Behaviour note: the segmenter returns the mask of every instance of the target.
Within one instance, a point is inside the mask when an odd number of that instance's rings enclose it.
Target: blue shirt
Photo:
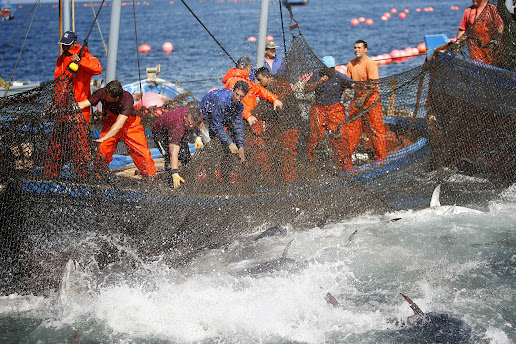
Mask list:
[[[241,101],[236,104],[232,102],[232,90],[226,89],[220,89],[207,93],[202,99],[200,103],[199,108],[204,117],[209,123],[210,136],[212,132],[220,139],[222,143],[228,146],[233,142],[224,127],[231,127],[237,147],[240,148],[244,147],[243,105]]]
[[[276,54],[272,64],[272,67],[269,65],[267,61],[264,61],[264,67],[265,67],[270,71],[272,75],[275,75],[277,73],[283,62],[283,59],[277,55]]]
[[[315,90],[315,104],[320,105],[326,106],[330,106],[339,103],[341,99],[342,95],[346,88],[352,88],[352,80],[347,76],[335,71],[335,73],[325,82],[319,85]],[[314,83],[318,81],[324,75],[322,71],[319,71],[314,73],[312,77],[310,78],[309,83]]]

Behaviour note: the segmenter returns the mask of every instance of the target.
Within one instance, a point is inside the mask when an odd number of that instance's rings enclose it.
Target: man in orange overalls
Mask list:
[[[243,117],[250,125],[255,135],[250,135],[246,143],[246,147],[259,147],[254,152],[255,163],[259,165],[263,174],[266,175],[270,173],[270,167],[268,163],[268,157],[264,149],[265,142],[261,136],[263,133],[263,121],[257,119],[251,112],[257,104],[257,96],[272,103],[274,108],[282,108],[283,104],[276,95],[260,85],[250,80],[249,76],[252,68],[252,62],[249,57],[245,56],[238,59],[236,67],[229,69],[226,73],[222,80],[226,89],[232,89],[237,81],[242,80],[248,83],[249,87],[249,91],[242,101],[244,108],[243,113]]]
[[[310,78],[303,91],[307,93],[315,91],[315,101],[309,111],[310,131],[310,135],[307,144],[308,156],[312,162],[314,159],[315,151],[327,133],[332,131],[333,135],[329,135],[329,144],[331,147],[335,162],[339,170],[343,171],[350,168],[346,164],[347,151],[345,127],[346,115],[344,106],[340,101],[344,92],[351,87],[351,81],[345,76],[335,70],[336,65],[335,60],[332,56],[325,56],[322,60],[326,67],[322,70],[316,71]]]
[[[101,102],[103,111],[102,120],[103,124],[100,136],[96,141],[100,143],[99,148],[104,158],[108,164],[113,160],[113,155],[120,140],[124,141],[127,150],[138,169],[142,177],[150,177],[156,175],[156,169],[149,149],[147,143],[143,127],[141,124],[141,119],[136,113],[133,106],[134,102],[133,96],[128,92],[123,90],[119,81],[113,80],[106,85],[106,87],[99,90],[94,93],[86,100],[79,103],[79,107],[83,109],[90,106],[94,106]]]
[[[90,95],[90,83],[93,75],[98,75],[103,71],[99,60],[90,53],[87,47],[84,48],[81,56],[79,56],[82,47],[77,42],[77,33],[70,31],[66,31],[58,43],[62,46],[63,52],[57,59],[54,74],[55,103],[58,109],[62,111],[54,121],[45,162],[44,175],[48,178],[55,178],[60,174],[63,164],[70,160],[74,161],[77,177],[84,177],[88,175],[88,168],[90,164],[91,156],[87,139],[88,127],[90,116],[90,108],[88,107],[82,110],[82,117],[67,112],[65,108],[69,105],[69,88],[71,83],[76,101],[85,101]],[[68,67],[72,63],[79,67],[76,71]]]
[[[356,58],[350,61],[347,66],[346,75],[354,81],[360,81],[354,84],[354,97],[349,106],[349,119],[353,119],[357,116],[365,109],[373,106],[367,113],[347,124],[346,133],[347,133],[348,153],[346,157],[346,169],[352,169],[352,156],[358,145],[363,131],[372,137],[372,143],[376,158],[380,162],[384,162],[387,154],[386,148],[385,131],[382,115],[382,106],[380,99],[378,81],[379,79],[378,66],[374,60],[367,56],[367,43],[362,40],[357,40],[354,45],[354,51]]]

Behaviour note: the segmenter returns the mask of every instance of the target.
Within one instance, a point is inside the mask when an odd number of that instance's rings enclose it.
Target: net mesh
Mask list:
[[[325,95],[307,91],[315,80],[330,72],[313,52],[301,34],[295,36],[283,65],[268,88],[283,101],[283,110],[274,110],[271,103],[261,100],[253,111],[259,123],[245,129],[246,162],[242,163],[215,137],[204,149],[193,154],[192,159],[180,172],[186,183],[173,191],[169,186],[169,176],[159,169],[156,178],[128,178],[112,172],[99,152],[91,127],[84,119],[74,98],[68,73],[31,91],[0,99],[0,169],[1,275],[0,288],[3,293],[53,290],[58,284],[62,267],[70,257],[99,270],[122,259],[134,264],[141,259],[165,258],[171,265],[185,262],[190,253],[227,243],[238,236],[276,225],[291,226],[297,229],[319,226],[365,213],[381,213],[394,209],[426,206],[434,186],[455,172],[488,175],[505,183],[514,183],[515,161],[516,104],[514,20],[504,7],[494,4],[481,15],[459,43],[449,45],[420,67],[375,81],[351,82],[336,104],[319,106]],[[477,48],[488,55],[488,61],[478,61]],[[383,140],[386,156],[379,154],[378,135]],[[498,17],[503,25],[490,26]],[[378,113],[383,124],[378,128]],[[177,99],[177,107],[186,103]],[[153,122],[145,118],[144,126]]]

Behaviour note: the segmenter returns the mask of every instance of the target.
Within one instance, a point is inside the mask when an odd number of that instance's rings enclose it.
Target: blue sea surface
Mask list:
[[[353,44],[358,38],[368,42],[370,57],[410,46],[415,47],[424,40],[424,35],[445,33],[448,37],[455,37],[464,7],[471,5],[470,1],[405,0],[393,2],[333,0],[311,0],[308,6],[293,6],[293,13],[303,35],[317,56],[333,55],[338,64],[345,64],[353,58]],[[136,2],[135,24],[132,4],[128,2],[122,7],[122,11],[117,68],[117,77],[124,84],[139,80],[138,63],[139,56],[141,78],[145,79],[145,67],[161,64],[161,77],[173,81],[180,81],[182,86],[200,98],[210,88],[223,86],[220,80],[227,70],[233,66],[233,62],[210,36],[180,0],[169,1]],[[4,57],[0,64],[0,76],[6,80],[10,78],[16,65],[13,80],[47,81],[52,79],[58,52],[59,29],[57,4],[45,3],[39,6],[25,44],[24,39],[33,14],[28,17],[31,5],[25,4],[17,10],[15,19],[1,24],[0,52]],[[248,36],[258,36],[260,9],[260,1],[198,0],[184,0],[192,10],[235,61],[241,56],[256,58],[257,42],[248,42]],[[289,28],[290,20],[286,7],[282,3],[284,35],[283,37],[279,1],[269,1],[268,34],[273,36],[279,47],[276,52],[283,58],[292,38]],[[99,58],[105,69],[106,58],[100,32],[108,43],[111,9],[109,1],[101,11],[98,21],[101,31],[95,24],[88,41],[89,50]],[[94,14],[88,2],[77,2],[75,9],[75,27],[81,44],[93,22]],[[381,77],[403,72],[424,63],[424,55],[379,67]],[[400,19],[396,13],[388,21],[381,21],[381,16],[393,8],[398,9],[398,13],[406,9],[410,11],[405,19]],[[374,25],[350,25],[351,19],[360,17],[372,18]],[[161,48],[164,42],[171,42],[175,48],[171,54],[164,53]],[[137,53],[137,46],[146,43],[153,49],[148,53]],[[8,46],[18,30],[20,31],[12,46]],[[422,10],[431,6],[435,9],[431,12]],[[451,5],[459,6],[460,10],[451,10]],[[138,34],[138,45],[135,38],[135,27]],[[18,62],[18,55],[23,45],[23,49]],[[94,6],[93,10],[98,11],[100,6]],[[196,81],[210,79],[205,82]]]
[[[435,343],[418,328],[411,331],[397,327],[389,319],[405,319],[414,313],[399,293],[409,295],[424,312],[444,313],[462,321],[471,328],[470,343],[512,344],[516,342],[516,184],[485,202],[481,214],[452,214],[437,216],[428,208],[426,212],[402,211],[378,216],[366,214],[347,221],[301,231],[287,227],[287,235],[253,240],[256,235],[239,238],[226,247],[204,251],[185,267],[171,268],[165,258],[150,262],[136,254],[122,239],[84,230],[84,260],[107,247],[122,252],[129,262],[116,262],[99,272],[90,268],[83,277],[90,289],[70,292],[68,304],[59,303],[57,291],[48,295],[25,295],[21,293],[0,296],[0,343],[364,343]],[[442,33],[454,38],[464,9],[472,3],[468,0],[411,0],[387,1],[311,0],[309,5],[292,8],[303,35],[317,56],[333,55],[339,64],[345,64],[353,58],[353,44],[358,38],[368,42],[370,57],[422,43],[425,35]],[[131,2],[122,7],[117,76],[124,85],[139,79],[137,46],[146,43],[152,47],[151,53],[139,54],[141,78],[145,78],[145,67],[161,64],[161,77],[180,84],[200,99],[209,88],[223,86],[220,80],[233,63],[179,0],[136,2],[136,24],[139,42],[135,42],[135,26]],[[25,2],[12,21],[0,22],[0,77],[9,80],[16,65],[13,80],[47,81],[52,79],[58,51],[58,10],[54,3],[44,3],[39,6],[24,44],[30,16],[11,47],[11,41],[32,8]],[[248,36],[258,36],[260,0],[185,0],[199,18],[235,60],[244,55],[256,57],[257,42],[248,42]],[[241,274],[244,269],[279,258],[291,238],[289,258],[307,265],[296,272],[281,271],[257,276]],[[488,190],[493,186],[483,179],[457,178],[445,180],[468,199],[476,200],[476,188]],[[284,46],[279,1],[270,1],[268,31],[278,45]],[[94,15],[87,2],[78,2],[75,11],[77,31],[81,42],[90,28]],[[426,57],[419,56],[379,67],[381,77],[397,74],[422,65]],[[95,25],[88,42],[89,49],[105,67],[106,59],[99,31]],[[111,9],[109,1],[99,16],[99,24],[107,45]],[[391,19],[383,21],[379,18],[393,8],[410,11],[404,20],[393,14]],[[282,6],[287,50],[291,39],[289,14]],[[373,18],[374,25],[351,26],[351,18]],[[329,292],[337,299],[340,307],[329,306],[323,297]],[[174,51],[168,55],[160,47],[168,41],[174,44]],[[432,6],[434,11],[414,11]],[[282,57],[285,53],[282,47],[276,50]],[[445,204],[446,194],[440,200]]]

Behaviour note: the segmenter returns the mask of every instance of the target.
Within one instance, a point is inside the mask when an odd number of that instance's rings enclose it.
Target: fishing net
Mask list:
[[[337,104],[325,104],[324,92],[309,90],[321,77],[332,73],[312,51],[302,35],[295,35],[283,65],[268,88],[283,101],[283,110],[274,110],[271,103],[261,100],[253,111],[259,123],[245,129],[245,163],[241,163],[217,138],[212,138],[179,172],[186,182],[180,188],[170,189],[168,175],[159,164],[156,178],[140,178],[134,168],[127,176],[110,169],[98,150],[91,123],[86,123],[77,105],[69,82],[72,75],[64,75],[33,90],[0,99],[0,185],[1,256],[0,287],[3,293],[53,290],[57,286],[62,268],[70,257],[99,272],[123,260],[130,267],[141,263],[141,259],[163,259],[173,266],[186,262],[196,252],[228,243],[236,237],[275,225],[290,226],[299,229],[322,226],[364,213],[381,213],[395,209],[426,206],[434,186],[452,173],[485,174],[510,183],[514,181],[515,130],[516,124],[514,49],[514,19],[499,7],[503,27],[488,42],[471,28],[459,44],[450,44],[420,67],[376,81],[346,82],[346,90],[339,94]],[[472,45],[479,44],[496,54],[492,65],[474,59]],[[486,27],[496,12],[483,13],[476,22]],[[168,107],[192,105],[182,97]],[[145,117],[142,121],[147,129],[153,121]]]

